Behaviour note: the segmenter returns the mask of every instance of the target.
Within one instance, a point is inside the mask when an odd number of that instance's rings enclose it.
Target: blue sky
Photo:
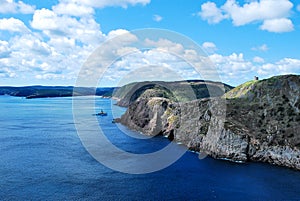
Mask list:
[[[16,86],[29,85],[74,85],[80,68],[95,49],[111,36],[137,29],[150,28],[158,28],[171,30],[187,36],[201,46],[218,70],[222,81],[232,85],[238,85],[252,78],[256,75],[262,78],[283,74],[300,74],[300,39],[300,4],[295,0],[209,0],[176,0],[172,1],[162,0],[68,0],[47,1],[27,0],[22,1],[8,0],[0,0],[0,85],[12,85]],[[105,85],[112,85],[124,75],[115,70],[115,75],[107,78]],[[166,61],[161,60],[148,52],[145,59],[154,60],[160,65],[164,65]],[[132,56],[124,59],[118,65],[130,65],[127,63],[139,61]],[[185,79],[197,78],[193,74],[186,73]],[[122,66],[125,70],[128,66]]]

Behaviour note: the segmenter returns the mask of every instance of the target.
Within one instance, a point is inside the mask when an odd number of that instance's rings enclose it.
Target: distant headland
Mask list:
[[[113,93],[113,91],[117,88],[113,87],[100,88],[84,87],[78,87],[74,88],[73,86],[33,86],[19,87],[15,87],[3,86],[5,87],[0,87],[0,95],[7,95],[21,97],[26,97],[27,99],[40,98],[61,97],[82,96],[87,96],[94,95],[98,96],[111,97]]]
[[[189,101],[176,101],[169,93],[169,92],[157,87],[137,87],[136,92],[131,94],[131,99],[124,95],[120,101],[120,105],[129,105],[127,112],[119,119],[115,122],[119,122],[146,135],[163,135],[174,141],[179,142],[185,145],[190,149],[199,152],[205,153],[215,158],[229,160],[237,162],[256,161],[260,161],[296,169],[300,170],[300,75],[282,75],[263,80],[260,80],[256,77],[252,80],[221,94],[217,97],[201,97],[196,95],[196,99]],[[220,102],[224,103],[224,107],[220,107]],[[122,94],[121,90],[117,93]],[[126,87],[122,89],[126,91]]]

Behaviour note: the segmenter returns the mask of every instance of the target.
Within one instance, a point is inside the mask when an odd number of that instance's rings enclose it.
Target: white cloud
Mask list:
[[[294,30],[294,26],[291,20],[286,18],[283,18],[279,19],[273,19],[265,20],[261,26],[260,27],[261,30],[265,30],[271,32],[275,32],[279,33],[286,32],[290,32]]]
[[[288,18],[291,12],[293,5],[289,0],[261,0],[259,1],[255,0],[248,2],[241,6],[239,4],[236,0],[227,0],[225,4],[218,8],[215,3],[209,2],[202,4],[201,9],[199,13],[203,20],[207,20],[209,24],[210,23],[218,23],[225,19],[231,19],[234,26],[240,26],[255,22],[262,22],[263,24],[261,27],[262,30],[266,30],[272,32],[288,32],[293,30],[293,25],[292,21]]]
[[[61,0],[61,2],[66,3],[76,3],[96,8],[101,8],[114,6],[112,7],[120,7],[127,8],[129,5],[134,6],[138,4],[144,5],[149,4],[151,0],[79,0]]]
[[[12,32],[30,32],[28,28],[26,26],[21,20],[13,18],[2,18],[4,19],[0,19],[0,30],[4,30]]]
[[[242,82],[248,79],[248,74],[249,74],[256,69],[255,68],[252,64],[251,62],[245,60],[243,55],[241,52],[240,54],[232,53],[231,55],[227,56],[216,54],[210,55],[209,57],[212,62],[216,67],[221,78],[223,80],[226,82],[231,83],[233,79],[234,80],[238,79]]]
[[[32,14],[34,12],[35,8],[36,7],[28,4],[26,4],[21,1],[16,2],[13,0],[0,0],[0,13],[17,13],[28,14]]]
[[[146,80],[178,80],[187,79],[192,77],[198,75],[193,68],[189,66],[183,61],[179,58],[173,55],[158,48],[156,48],[149,50],[132,52],[114,63],[106,73],[103,79],[112,81],[112,82],[117,84],[121,81],[121,85],[130,82]]]
[[[100,30],[100,25],[96,22],[94,18],[90,16],[86,17],[82,17],[79,19],[65,15],[60,15],[50,10],[46,9],[42,9],[36,11],[33,16],[33,19],[31,23],[31,26],[36,29],[44,31],[42,32],[51,38],[51,39],[59,37],[67,37],[78,41],[87,45],[92,44],[97,45],[104,40],[103,34]]]
[[[0,20],[0,29],[18,33],[9,35],[7,41],[0,40],[0,77],[4,78],[17,76],[21,79],[26,79],[31,76],[32,79],[59,80],[75,80],[80,69],[86,60],[103,41],[110,38],[124,34],[125,36],[121,42],[129,43],[137,40],[137,38],[126,30],[122,29],[113,30],[106,35],[101,32],[100,25],[96,22],[94,14],[94,8],[103,8],[109,6],[120,6],[124,8],[128,6],[141,5],[146,5],[151,0],[102,0],[98,1],[86,0],[60,0],[58,4],[49,9],[43,8],[39,10],[35,10],[31,7],[21,2],[15,2],[11,0],[6,1],[0,0],[0,12],[11,13],[33,13],[32,21],[30,22],[31,30],[27,28],[23,22],[14,18]],[[122,54],[138,50],[127,48],[120,49],[113,54]]]
[[[52,54],[53,49],[46,43],[42,41],[35,36],[30,34],[25,34],[21,36],[17,36],[10,41],[11,45],[11,49],[16,53],[17,52],[19,52],[23,54],[31,54],[31,52],[33,57],[34,55],[38,57],[42,55],[44,56],[48,56]]]
[[[274,63],[268,63],[263,65],[259,68],[258,73],[261,75],[270,76],[286,74],[299,74],[300,72],[300,60],[296,59],[288,58],[284,58]]]
[[[155,47],[161,50],[174,53],[179,55],[183,53],[184,51],[184,47],[179,43],[175,43],[169,40],[161,38],[158,40],[157,41],[151,40],[147,38],[146,40],[145,38],[145,43],[146,45]]]
[[[252,22],[270,19],[276,19],[286,17],[288,17],[290,12],[293,5],[289,0],[270,0],[252,1],[241,6],[234,0],[227,0],[227,2],[223,5],[222,9],[227,13],[229,14],[231,19],[232,19],[234,25],[239,26],[247,24]]]
[[[254,51],[261,51],[265,52],[269,50],[269,48],[266,44],[262,44],[261,46],[250,48]]]
[[[1,69],[5,68],[10,69],[11,72],[8,76],[8,71],[0,76],[4,77],[12,77],[12,72],[18,75],[20,79],[28,77],[43,79],[62,79],[66,80],[69,79],[75,79],[80,67],[93,50],[94,48],[86,46],[82,47],[75,44],[71,47],[67,48],[62,48],[60,42],[54,43],[53,38],[49,41],[46,42],[39,34],[32,33],[13,36],[9,41],[4,41],[0,42],[0,63]]]
[[[0,78],[13,78],[17,77],[17,74],[10,68],[4,67],[6,68],[1,68],[0,71]]]
[[[123,36],[122,39],[122,41],[126,41],[125,40],[129,42],[132,42],[138,40],[136,36],[132,34],[127,30],[123,29],[118,29],[110,31],[107,35],[108,40],[109,39],[119,36]]]
[[[253,62],[258,63],[264,63],[265,62],[263,58],[257,56],[253,58]]]
[[[226,16],[222,14],[222,10],[218,8],[214,2],[207,2],[201,5],[201,10],[198,14],[203,20],[207,20],[209,24],[214,24],[218,23],[224,19],[228,18]]]
[[[0,29],[19,33],[10,35],[11,38],[6,41],[0,41],[0,77],[4,77],[29,76],[36,79],[55,80],[66,79],[75,79],[80,68],[89,56],[101,42],[114,37],[125,34],[122,42],[130,43],[137,40],[136,36],[126,30],[122,29],[113,30],[106,35],[101,32],[100,25],[96,21],[94,15],[94,8],[99,8],[109,6],[121,6],[125,8],[130,5],[141,4],[147,4],[150,0],[97,1],[85,0],[80,1],[74,0],[62,0],[59,4],[49,9],[35,10],[31,24],[33,29],[31,32],[22,21],[14,18],[0,20]],[[119,79],[131,70],[147,66],[149,68],[147,72],[150,77],[151,66],[157,66],[165,68],[178,69],[179,76],[191,77],[198,74],[188,68],[183,60],[188,59],[193,61],[201,66],[203,63],[197,52],[192,49],[186,49],[179,43],[175,43],[166,39],[161,38],[157,40],[152,40],[146,39],[144,43],[153,47],[153,49],[142,52],[135,48],[129,46],[121,48],[114,52],[104,51],[113,54],[113,56],[120,56],[128,53],[132,53],[122,58],[114,64],[114,71],[108,79],[114,80]],[[216,54],[211,55],[210,58],[216,65],[223,76],[229,77],[247,77],[251,73],[262,75],[267,75],[278,73],[299,72],[300,67],[299,60],[286,58],[274,63],[265,63],[264,59],[260,57],[255,57],[250,60],[246,60],[243,54],[234,53],[227,56]],[[205,8],[207,11],[206,16],[210,23],[216,23],[224,19],[232,16],[225,12],[223,7],[218,9],[215,3],[206,4],[206,6],[211,5],[213,9]],[[206,42],[201,45],[208,53],[214,53],[217,49],[216,45],[210,42]],[[253,50],[268,51],[268,46],[264,44],[260,46],[253,48]],[[155,72],[157,76],[168,76],[165,70]],[[272,19],[255,20],[258,21],[267,22]],[[244,19],[241,19],[241,22],[249,23]],[[22,12],[16,8],[15,12]],[[267,29],[270,31],[277,31],[274,29]],[[288,15],[282,18],[287,19]],[[213,10],[209,15],[209,11]]]
[[[160,15],[154,15],[153,18],[154,21],[159,22],[163,19]]]
[[[117,29],[109,32],[106,37],[107,40],[105,44],[105,49],[106,53],[104,54],[107,55],[110,59],[110,57],[121,56],[123,56],[119,54],[129,54],[131,50],[136,49],[126,45],[129,45],[134,42],[138,41],[138,38],[133,34],[126,30],[122,29]],[[116,52],[112,49],[118,49],[118,51]],[[115,47],[119,47],[120,48],[115,48]]]
[[[251,61],[245,59],[243,54],[232,53],[232,54],[227,56],[218,54],[214,54],[209,57],[214,64],[217,68],[221,77],[225,81],[230,83],[233,80],[240,80],[239,83],[252,79],[253,75],[258,75],[264,78],[266,78],[277,75],[290,74],[300,74],[300,60],[291,58],[284,58],[278,61],[266,63],[264,59],[260,57],[254,57]]]
[[[296,59],[289,58],[286,58],[282,59],[278,62],[275,64],[278,65],[279,72],[285,74],[291,73],[295,73],[296,71],[300,71],[300,60]]]
[[[60,25],[62,27],[64,26],[58,22],[58,16],[52,11],[45,8],[44,8],[40,10],[36,10],[33,16],[33,19],[31,23],[31,26],[36,29],[43,30],[54,30],[59,29]]]
[[[49,42],[48,43],[56,49],[64,52],[67,53],[71,50],[76,47],[76,44],[75,39],[66,37],[54,37],[56,38],[51,38]]]
[[[214,43],[210,42],[205,42],[202,44],[202,48],[208,53],[212,53],[216,51],[217,49],[216,45]]]
[[[260,76],[270,76],[271,73],[271,76],[276,74],[274,74],[276,67],[274,64],[267,63],[267,64],[262,65],[257,71]]]
[[[63,3],[59,3],[59,4],[52,7],[53,11],[57,14],[64,14],[72,16],[83,16],[90,15],[94,14],[94,10],[93,8],[89,6],[83,5],[78,4],[78,2],[70,3],[65,2],[67,3],[61,2]]]
[[[10,44],[6,41],[4,41],[0,40],[0,59],[9,57],[10,53],[11,53],[9,45]]]
[[[232,53],[232,54],[228,56],[224,56],[219,54],[214,54],[208,57],[212,60],[212,61],[217,67],[222,72],[226,74],[231,74],[239,72],[239,73],[244,72],[249,72],[253,70],[253,66],[251,62],[247,61],[244,58],[244,56],[241,52],[240,54]]]

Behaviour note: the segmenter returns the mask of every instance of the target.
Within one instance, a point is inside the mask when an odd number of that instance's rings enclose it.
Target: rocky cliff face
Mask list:
[[[244,162],[250,160],[267,162],[300,170],[300,76],[290,75],[275,77],[266,80],[249,82],[236,88],[219,98],[208,98],[182,103],[177,103],[165,98],[141,98],[131,104],[126,112],[120,119],[121,123],[126,125],[131,128],[142,132],[147,135],[156,135],[161,134],[184,144],[192,150],[203,152],[216,158],[222,158],[238,162]]]

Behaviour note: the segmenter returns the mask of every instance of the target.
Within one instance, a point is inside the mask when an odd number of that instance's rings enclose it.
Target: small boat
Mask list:
[[[100,112],[95,115],[97,116],[107,116],[107,113],[102,110]]]

